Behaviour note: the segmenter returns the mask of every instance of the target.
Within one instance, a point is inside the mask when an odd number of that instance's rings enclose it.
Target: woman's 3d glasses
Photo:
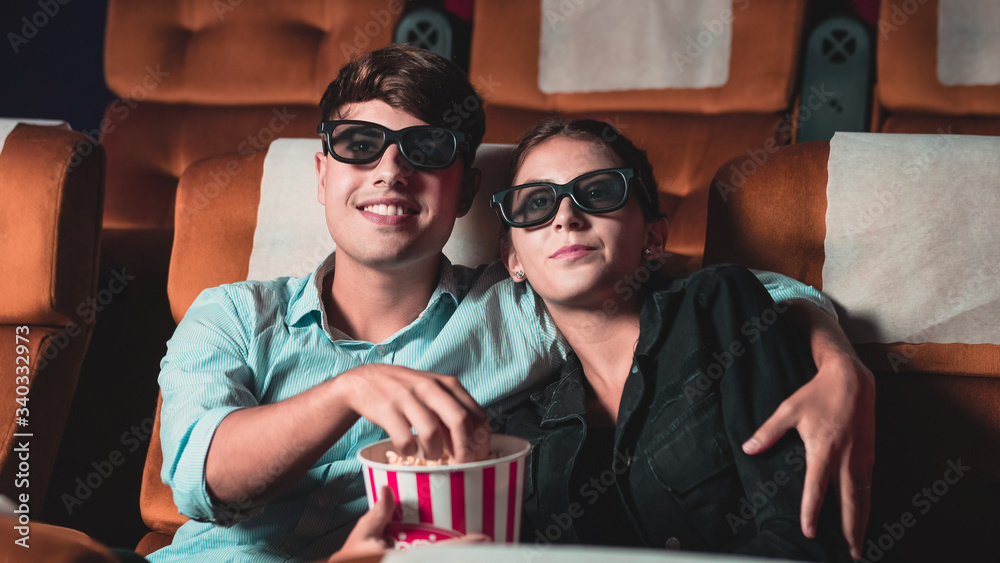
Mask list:
[[[590,214],[608,213],[622,208],[627,202],[631,180],[640,180],[633,169],[605,169],[590,172],[582,175],[565,184],[559,185],[546,182],[535,182],[521,185],[496,193],[492,199],[492,206],[500,210],[501,219],[511,227],[525,228],[547,223],[556,215],[562,197],[570,197],[575,205],[581,210]]]
[[[372,122],[349,120],[336,120],[321,122],[317,130],[324,140],[324,154],[330,154],[338,161],[350,164],[367,164],[380,159],[388,146],[392,143],[396,143],[402,156],[414,167],[420,169],[446,169],[454,162],[460,147],[464,146],[466,137],[464,133],[444,128],[431,126],[416,126],[394,131]]]

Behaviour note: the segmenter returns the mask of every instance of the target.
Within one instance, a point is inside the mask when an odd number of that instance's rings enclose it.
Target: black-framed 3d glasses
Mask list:
[[[497,193],[492,198],[492,207],[499,208],[501,219],[510,226],[517,228],[525,228],[547,223],[556,215],[562,197],[570,197],[575,205],[581,210],[590,214],[608,213],[622,208],[627,202],[630,184],[633,179],[639,179],[633,169],[604,169],[586,173],[562,185],[545,182],[535,182],[516,186]]]
[[[323,138],[324,154],[330,154],[338,161],[350,164],[367,164],[380,159],[388,146],[396,142],[402,156],[417,169],[445,169],[453,164],[460,148],[465,145],[466,135],[462,132],[434,126],[414,126],[395,131],[375,123],[353,120],[337,120],[320,122],[317,133]]]

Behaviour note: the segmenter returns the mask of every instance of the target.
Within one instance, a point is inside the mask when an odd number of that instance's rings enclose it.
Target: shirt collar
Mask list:
[[[323,292],[323,282],[326,277],[334,274],[335,264],[335,251],[320,263],[309,275],[298,280],[299,286],[291,298],[285,320],[288,325],[298,324],[306,316],[313,315],[322,320],[323,326],[327,326],[326,315],[322,300]],[[435,305],[440,299],[449,299],[451,303],[457,305],[459,299],[456,287],[454,270],[450,261],[442,253],[440,261],[438,283],[431,295],[425,312]]]

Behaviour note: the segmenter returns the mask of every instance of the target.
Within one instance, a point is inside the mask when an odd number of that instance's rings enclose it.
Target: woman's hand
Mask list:
[[[379,555],[389,547],[385,537],[386,527],[390,521],[395,507],[395,500],[391,489],[387,486],[382,486],[374,507],[359,519],[342,548],[328,559],[326,563],[334,563],[348,561],[356,558]]]
[[[872,471],[874,463],[875,409],[875,387],[873,374],[859,359],[835,319],[810,304],[796,304],[791,309],[793,325],[809,331],[813,355],[818,371],[815,377],[782,403],[776,411],[743,446],[744,452],[751,455],[767,450],[790,429],[795,428],[804,442],[806,451],[806,471],[801,512],[802,532],[808,537],[815,537],[816,525],[828,482],[832,476],[840,492],[843,531],[855,559],[860,558],[870,508]]]
[[[386,527],[390,523],[395,507],[395,502],[392,491],[389,487],[382,485],[375,506],[359,519],[342,548],[328,559],[325,563],[344,563],[362,558],[380,556],[389,546],[386,536]],[[488,542],[489,538],[483,534],[473,533],[461,537],[437,542],[436,546],[456,545]]]

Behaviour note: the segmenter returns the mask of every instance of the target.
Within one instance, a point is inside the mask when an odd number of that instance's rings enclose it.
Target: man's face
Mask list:
[[[328,229],[337,246],[338,270],[342,260],[351,260],[361,265],[380,270],[393,270],[435,261],[450,236],[456,219],[467,212],[475,194],[475,174],[466,173],[460,157],[446,170],[415,170],[400,154],[398,145],[390,144],[379,160],[366,164],[349,164],[340,162],[320,152],[315,155],[318,184],[318,201],[324,205]],[[339,118],[372,122],[393,130],[428,124],[418,118],[378,100],[347,104],[341,111]]]

